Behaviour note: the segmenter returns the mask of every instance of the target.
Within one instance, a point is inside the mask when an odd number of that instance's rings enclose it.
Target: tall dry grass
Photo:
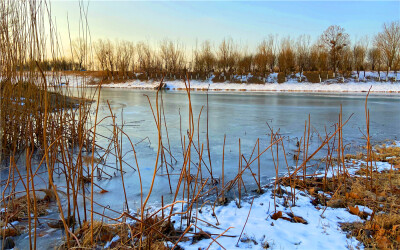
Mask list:
[[[284,136],[271,127],[269,141],[263,143],[257,139],[250,155],[244,155],[239,141],[238,166],[229,166],[229,170],[237,170],[237,174],[230,180],[225,179],[225,137],[224,140],[222,166],[212,165],[208,125],[208,96],[206,106],[207,132],[205,136],[206,144],[201,143],[199,126],[203,109],[197,114],[193,112],[189,76],[185,79],[188,113],[187,131],[183,132],[180,125],[182,155],[183,161],[176,178],[172,181],[176,153],[171,151],[163,100],[162,79],[154,100],[148,100],[157,130],[157,147],[153,173],[150,180],[142,179],[135,143],[125,131],[123,125],[116,122],[116,115],[109,104],[109,115],[101,120],[98,116],[101,84],[93,96],[97,101],[97,105],[91,109],[96,115],[90,118],[90,102],[85,98],[73,98],[67,88],[58,88],[59,72],[44,72],[39,63],[46,58],[59,56],[57,41],[47,2],[17,1],[1,1],[0,53],[2,160],[8,171],[6,178],[1,177],[1,198],[2,248],[14,236],[23,233],[27,233],[30,248],[37,249],[38,226],[47,212],[48,205],[56,205],[61,220],[47,221],[46,226],[65,230],[65,238],[61,248],[90,248],[103,246],[118,234],[119,239],[112,247],[130,247],[142,249],[166,248],[165,243],[170,241],[175,249],[181,241],[191,237],[194,241],[209,237],[214,244],[224,247],[217,240],[221,237],[228,237],[229,227],[219,235],[212,235],[201,229],[200,222],[215,227],[219,226],[218,215],[214,213],[215,221],[206,222],[197,217],[204,206],[209,205],[214,210],[217,205],[223,205],[229,200],[236,200],[237,207],[241,207],[242,199],[251,184],[257,186],[256,193],[262,193],[264,186],[261,182],[261,156],[271,153],[276,176],[272,183],[274,198],[283,195],[283,189],[290,188],[290,193],[287,197],[287,206],[296,206],[296,196],[300,189],[308,190],[321,184],[324,191],[334,191],[339,195],[345,195],[348,189],[354,187],[354,178],[348,175],[343,129],[349,119],[343,119],[341,110],[333,132],[319,135],[320,143],[314,151],[310,148],[311,116],[305,121],[304,134],[297,144],[298,149],[293,153],[296,164],[294,170],[287,160],[291,152],[285,149]],[[94,192],[107,192],[95,183],[95,178],[108,177],[107,167],[113,169],[121,178],[124,208],[122,212],[94,200]],[[133,158],[136,166],[128,166],[136,169],[141,192],[139,210],[136,214],[129,205],[133,202],[128,200],[124,176],[125,157]],[[149,210],[149,197],[157,195],[153,191],[157,175],[165,169],[173,199],[170,204],[165,204],[161,195],[161,207],[155,210]],[[362,183],[371,192],[377,190],[377,175],[373,170],[373,155],[369,132],[369,113],[366,106],[367,175]],[[320,164],[325,163],[324,170],[325,176],[318,180],[312,179],[315,175],[315,156],[324,150],[328,153]],[[111,123],[112,136],[108,138],[108,145],[98,144],[98,138],[103,137],[96,128],[104,123]],[[37,177],[43,173],[47,174],[46,187],[38,188]],[[58,187],[54,182],[55,175],[65,179],[65,187]],[[26,229],[15,227],[10,223],[17,220],[26,222]],[[282,218],[282,212],[275,203],[273,219]],[[94,206],[99,206],[115,215],[111,216],[97,212]],[[127,151],[122,148],[122,140],[128,140],[131,148]],[[109,157],[115,158],[115,165],[106,165],[105,160]],[[251,175],[255,182],[245,181],[244,175]],[[222,176],[217,177],[215,169],[221,167]],[[145,181],[151,183],[148,191],[143,188]],[[301,218],[292,215],[293,222],[301,222]],[[39,155],[39,164],[33,159]],[[87,97],[83,90],[80,97]],[[329,205],[329,200],[324,200],[324,204]],[[177,216],[180,220],[172,222]],[[334,173],[328,178],[328,172]],[[20,66],[29,65],[28,69]],[[16,191],[22,186],[22,191]]]
[[[70,173],[66,178],[67,183],[73,183],[72,188],[66,190],[70,198],[76,203],[77,195],[80,189],[76,184],[83,178],[82,163],[73,165],[69,160],[74,148],[78,148],[82,151],[90,150],[91,140],[88,131],[89,110],[91,102],[86,98],[85,92],[80,92],[80,96],[73,96],[69,90],[60,88],[60,72],[54,71],[45,71],[41,68],[42,62],[46,60],[60,58],[61,54],[56,29],[52,20],[49,2],[45,1],[19,1],[5,0],[0,2],[0,82],[1,100],[0,107],[1,149],[0,156],[1,170],[5,167],[8,171],[8,178],[2,178],[2,206],[4,210],[1,215],[2,224],[8,228],[13,220],[21,218],[15,217],[15,210],[21,209],[28,222],[30,248],[36,248],[38,217],[45,212],[44,206],[47,202],[56,201],[66,231],[69,231],[68,226],[69,218],[75,218],[75,209],[68,204],[67,214],[64,216],[63,210],[57,188],[53,182],[55,170]],[[35,181],[44,165],[48,174],[47,189],[37,190]],[[7,230],[2,230],[2,248],[7,236]],[[37,192],[43,192],[47,195],[42,199],[38,198]],[[22,184],[24,191],[16,192],[17,186]],[[41,159],[39,164],[34,163],[37,156]],[[59,162],[63,163],[61,168]]]

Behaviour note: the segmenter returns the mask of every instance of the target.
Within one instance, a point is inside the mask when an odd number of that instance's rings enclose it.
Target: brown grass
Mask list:
[[[6,210],[8,212],[4,213],[1,213],[0,216],[1,220],[10,222],[15,221],[21,220],[25,218],[29,217],[27,197],[26,195],[14,199],[13,198],[11,202],[9,202]],[[49,206],[50,201],[49,197],[45,196],[44,198],[40,199],[41,198],[36,198],[37,211],[38,216],[43,216],[48,214],[47,209]],[[32,208],[35,203],[33,197],[30,197],[30,205]]]
[[[68,94],[64,94],[58,91],[45,91],[41,86],[31,82],[18,82],[14,84],[10,81],[3,81],[1,84],[1,91],[2,97],[1,106],[1,110],[7,110],[7,112],[1,112],[1,121],[3,132],[1,139],[3,157],[8,155],[15,150],[16,153],[23,151],[28,144],[29,141],[35,144],[34,148],[42,148],[43,138],[42,127],[45,110],[45,106],[44,97],[47,92],[48,98],[48,111],[53,113],[52,117],[65,117],[64,119],[74,118],[66,114],[69,109],[77,108],[81,105],[83,106],[90,105],[91,101],[82,97],[75,97]],[[66,126],[62,126],[58,127],[59,133],[69,134],[70,139],[75,138],[70,132],[76,131],[75,123],[65,123]],[[28,123],[33,127],[29,130]]]
[[[334,178],[312,177],[304,180],[300,179],[296,180],[295,187],[308,192],[313,198],[313,204],[326,206],[347,208],[353,214],[357,215],[366,221],[360,223],[343,223],[342,228],[350,233],[349,235],[354,236],[368,248],[386,248],[395,249],[400,248],[400,172],[398,168],[379,172],[374,170],[373,177],[373,187],[367,188],[370,182],[366,175],[368,172],[364,165],[355,173],[358,175],[347,178],[343,175]],[[374,160],[390,162],[392,165],[397,163],[400,159],[400,147],[382,145],[374,146],[375,151],[373,156]],[[353,159],[365,159],[361,153],[354,156],[347,156],[349,166],[353,164]],[[286,177],[280,179],[282,185],[289,186],[294,182],[291,178]],[[372,214],[360,210],[358,205],[366,206],[374,211]],[[336,180],[340,178],[346,180],[339,184]],[[317,192],[323,190],[323,194]],[[329,194],[331,198],[325,195]]]
[[[167,126],[161,91],[157,90],[155,100],[148,100],[157,130],[157,154],[149,190],[144,190],[134,143],[124,131],[123,122],[117,124],[115,115],[109,104],[110,115],[101,121],[97,121],[98,102],[93,126],[90,122],[90,102],[82,97],[76,99],[56,88],[51,87],[39,65],[44,56],[41,49],[47,38],[36,37],[44,28],[38,19],[26,20],[30,13],[36,13],[40,17],[44,14],[39,11],[45,9],[42,2],[27,6],[25,1],[19,1],[15,7],[21,11],[8,11],[16,16],[14,22],[5,25],[16,25],[9,29],[24,32],[29,29],[32,33],[14,34],[16,46],[9,49],[5,42],[0,44],[1,72],[2,79],[1,88],[1,123],[4,134],[1,144],[6,146],[9,177],[1,183],[2,191],[1,206],[5,208],[1,223],[6,226],[13,220],[24,221],[31,248],[37,248],[36,241],[39,217],[45,215],[48,204],[57,205],[60,220],[46,224],[51,227],[64,229],[64,236],[61,248],[94,248],[103,246],[118,234],[120,239],[112,244],[111,248],[165,249],[164,242],[172,242],[177,248],[180,241],[189,240],[189,232],[193,241],[208,238],[212,240],[211,244],[220,245],[218,238],[203,231],[197,224],[198,219],[194,214],[207,203],[214,209],[217,203],[227,203],[228,192],[239,193],[238,207],[240,207],[242,191],[247,191],[242,175],[250,174],[261,193],[260,169],[257,174],[250,168],[265,152],[271,152],[276,173],[276,180],[274,184],[274,197],[282,194],[281,184],[291,187],[291,205],[296,205],[295,188],[304,189],[313,195],[315,204],[347,207],[349,211],[362,217],[372,217],[362,225],[362,229],[373,230],[372,243],[365,240],[364,244],[397,247],[398,231],[399,177],[397,169],[382,173],[373,172],[372,163],[373,158],[396,162],[392,157],[399,152],[376,148],[376,152],[371,153],[369,138],[365,170],[365,176],[348,176],[346,169],[342,129],[344,125],[341,114],[334,134],[327,136],[315,152],[308,152],[311,125],[309,119],[305,124],[304,137],[299,145],[295,170],[291,172],[287,161],[279,161],[278,148],[284,150],[283,137],[271,129],[271,140],[255,153],[256,146],[261,147],[258,139],[251,155],[246,158],[240,150],[237,173],[232,180],[222,180],[223,185],[219,185],[220,179],[214,176],[208,134],[208,95],[206,108],[207,130],[206,145],[201,144],[199,127],[201,115],[193,112],[191,100],[190,82],[185,82],[186,87],[188,114],[188,129],[184,132],[180,129],[183,162],[178,171],[178,179],[171,183],[169,171],[173,169],[174,156],[170,149]],[[115,176],[121,177],[121,188],[124,194],[124,211],[119,213],[106,206],[104,208],[121,215],[116,219],[94,211],[94,205],[103,206],[94,200],[95,185],[94,178],[107,178],[106,167],[112,169]],[[137,171],[140,187],[140,207],[136,216],[132,215],[126,193],[124,178],[125,156],[135,159],[136,166],[127,166]],[[150,215],[148,203],[160,169],[165,170],[173,197],[171,204],[164,205],[157,211]],[[307,178],[310,161],[318,151],[328,146],[327,169],[336,167],[339,173],[333,178]],[[112,124],[107,146],[99,145],[96,129],[102,123]],[[110,74],[118,81],[126,81],[118,72],[81,72],[74,72],[84,77],[92,76],[109,78]],[[60,197],[58,188],[52,180],[57,174],[56,170],[60,171],[65,179],[65,207]],[[44,181],[49,188],[35,191],[39,167],[45,162],[47,177]],[[275,218],[289,220],[295,223],[307,223],[304,219],[293,214],[284,215],[278,211],[274,201]],[[338,142],[336,160],[332,160],[333,151],[329,147],[329,141],[334,137]],[[357,205],[366,205],[375,210],[375,214],[367,215],[358,210]],[[289,177],[279,178],[281,162],[286,162]],[[9,227],[1,231],[3,241],[16,233]],[[102,160],[110,155],[116,159],[114,166],[105,165]],[[126,156],[122,150],[122,139],[129,142],[131,147]],[[38,55],[29,63],[25,55],[15,59],[15,55],[26,54]],[[20,155],[25,158],[25,164],[18,167],[16,158]],[[94,220],[94,213],[109,220],[107,223]],[[37,154],[41,160],[38,167],[32,158]],[[1,28],[1,37],[7,37],[9,31]],[[28,64],[32,66],[26,71],[20,70],[20,66]],[[214,212],[215,222],[205,222],[210,225],[219,224],[217,216]],[[319,190],[331,194],[332,199],[322,195]],[[36,195],[40,190],[46,194],[43,199]],[[96,93],[99,101],[102,80]],[[145,80],[149,77],[142,74],[136,78]],[[16,192],[17,185],[23,186],[23,191]],[[217,75],[214,82],[225,80]],[[281,82],[284,75],[280,73],[277,80]],[[179,217],[175,223],[171,221],[173,216]],[[125,223],[128,218],[136,223]],[[25,169],[23,175],[19,172],[21,167]],[[106,153],[99,156],[101,150]],[[100,193],[107,191],[100,188]]]
[[[75,247],[103,247],[106,243],[111,241],[115,236],[119,236],[119,239],[111,243],[111,249],[157,249],[166,249],[165,244],[166,241],[177,238],[180,234],[176,232],[172,223],[168,220],[163,220],[158,217],[149,217],[144,220],[145,227],[143,229],[140,222],[132,225],[123,223],[109,224],[98,221],[94,221],[93,228],[93,234],[95,246],[91,243],[91,228],[89,223],[85,222],[75,233],[77,240],[71,240],[70,246]],[[66,249],[66,242],[59,248]],[[140,241],[141,237],[145,239],[141,243]]]

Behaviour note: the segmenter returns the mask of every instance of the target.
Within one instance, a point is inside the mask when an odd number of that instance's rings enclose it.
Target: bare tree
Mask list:
[[[119,72],[122,76],[123,79],[125,79],[129,70],[131,62],[132,62],[131,58],[133,55],[134,45],[130,42],[126,41],[116,42],[116,65]]]
[[[381,61],[381,54],[379,49],[375,47],[372,47],[368,52],[368,60],[371,66],[371,70],[373,71],[378,70],[377,64]]]
[[[72,47],[73,54],[73,58],[77,61],[78,65],[79,68],[76,70],[83,70],[84,68],[84,63],[86,62],[86,58],[88,50],[87,44],[83,38],[78,38],[74,40],[73,40],[71,45]]]
[[[157,61],[155,54],[151,48],[150,47],[148,43],[140,42],[137,45],[137,49],[136,49],[138,57],[138,62],[140,70],[145,71],[148,77],[148,75],[149,75],[154,63]]]
[[[320,50],[318,44],[313,44],[310,49],[310,63],[309,67],[311,71],[320,71],[319,66],[318,68],[318,64],[319,50]]]
[[[177,42],[175,43],[169,40],[164,40],[160,45],[160,55],[162,62],[164,68],[169,72],[174,72],[179,71],[184,68],[185,64],[184,58],[184,53],[182,44]]]
[[[276,62],[276,53],[275,38],[273,35],[269,35],[267,39],[265,39],[258,45],[256,54],[254,57],[254,61],[255,65],[260,72],[264,74],[268,71],[272,72]]]
[[[342,50],[341,55],[341,59],[338,66],[342,72],[343,76],[346,72],[352,72],[354,61],[353,52],[350,48],[350,47],[347,46]]]
[[[206,71],[208,74],[215,66],[216,58],[212,51],[211,45],[209,41],[205,41],[202,45],[202,58],[204,62]]]
[[[173,43],[171,41],[167,40],[163,40],[160,45],[160,58],[162,62],[162,66],[161,67],[167,72],[171,70],[171,66],[169,65],[170,61],[170,54],[169,43]]]
[[[202,44],[200,49],[196,49],[194,53],[194,58],[195,56],[194,62],[194,66],[195,70],[202,72],[208,73],[214,68],[216,60],[211,48],[211,45],[209,41],[204,41]]]
[[[302,35],[297,39],[296,46],[296,59],[297,65],[299,69],[300,74],[300,78],[301,80],[303,70],[307,68],[308,68],[309,64],[310,50],[310,36],[308,35]]]
[[[368,53],[368,60],[371,65],[371,70],[373,71],[377,70],[378,72],[379,78],[380,76],[380,72],[382,63],[382,59],[381,50],[375,47],[374,47],[370,49]]]
[[[233,71],[236,63],[237,53],[237,47],[238,46],[234,45],[232,38],[228,39],[224,39],[221,43],[217,52],[218,62],[219,66],[222,70],[225,74],[226,72],[227,71]]]
[[[323,45],[317,42],[311,48],[310,56],[311,64],[310,66],[312,70],[317,70],[319,73],[320,80],[323,71],[327,71],[328,70],[329,56]]]
[[[246,47],[242,49],[241,53],[238,53],[238,55],[237,68],[240,74],[243,75],[247,73],[251,72],[251,71],[253,64],[253,55],[252,55],[249,53],[247,48]]]
[[[353,47],[352,51],[353,53],[354,66],[357,72],[357,79],[359,79],[359,75],[361,70],[363,70],[364,72],[364,77],[365,79],[365,67],[366,69],[365,61],[367,53],[368,45],[368,38],[366,37],[356,42],[356,43]]]
[[[105,71],[107,67],[107,53],[106,44],[103,40],[99,39],[94,43],[94,45],[95,57],[98,63],[98,66],[100,70]]]
[[[257,69],[260,72],[264,75],[266,73],[268,64],[268,47],[267,42],[265,39],[258,45],[256,54],[254,57],[254,62]]]
[[[356,69],[358,78],[360,77],[360,72],[364,70],[364,78],[369,67],[380,72],[385,66],[388,73],[390,69],[396,71],[400,66],[400,20],[383,25],[383,31],[376,35],[374,39],[374,48],[369,50],[367,37],[359,40],[354,45],[350,46],[349,36],[342,27],[334,25],[327,28],[319,38],[317,42],[310,46],[310,35],[301,35],[295,40],[286,37],[278,42],[277,36],[270,35],[259,43],[255,51],[242,48],[230,38],[224,38],[214,51],[210,41],[205,41],[193,50],[190,60],[185,53],[185,48],[182,43],[172,41],[166,39],[160,42],[157,49],[151,48],[148,42],[140,42],[135,45],[129,41],[114,42],[99,39],[93,44],[96,68],[108,72],[108,76],[115,77],[115,71],[124,78],[130,76],[129,72],[142,71],[146,72],[146,76],[151,77],[151,72],[158,71],[180,73],[189,69],[201,73],[208,73],[214,70],[226,73],[244,74],[250,72],[256,72],[265,76],[268,71],[272,72],[278,68],[286,76],[292,72],[299,71],[301,80],[305,70],[317,70],[321,76],[322,72],[328,74],[332,70],[334,75],[339,70],[345,73]],[[70,44],[73,57],[72,67],[80,70],[91,66],[87,59],[87,46],[83,39],[76,39]],[[47,69],[53,65],[62,66],[61,62],[55,63],[42,66]]]
[[[349,36],[342,27],[335,25],[331,25],[333,26],[328,27],[321,36],[320,38],[322,43],[329,52],[331,68],[335,74],[338,68],[341,58],[343,49],[350,44],[349,37]]]
[[[122,55],[123,51],[121,47],[121,41],[120,43],[117,39],[115,43],[114,44],[115,52],[114,54],[115,62],[116,78],[119,79],[119,76],[122,70],[123,65],[122,64]]]
[[[115,48],[112,42],[108,39],[106,42],[105,47],[106,45],[106,52],[107,64],[108,64],[107,68],[110,72],[111,74],[111,78],[114,78],[115,60]]]
[[[287,38],[283,38],[281,41],[280,49],[278,57],[278,65],[280,69],[280,71],[284,73],[285,77],[292,72],[295,68],[295,54],[293,48],[293,42],[289,37]]]
[[[202,59],[202,53],[201,48],[198,48],[198,45],[196,40],[196,47],[193,51],[192,53],[193,57],[192,61],[193,61],[192,65],[193,69],[193,71],[202,73],[201,72],[205,71],[204,61]]]
[[[130,68],[129,67],[128,72],[129,70],[133,73],[135,72],[136,60],[135,62],[136,57],[135,59],[136,51],[136,45],[132,42],[128,42],[127,50],[129,54],[130,52],[130,64],[129,62]]]
[[[171,42],[169,48],[171,57],[170,58],[171,62],[170,65],[172,66],[172,70],[175,71],[179,71],[186,70],[186,66],[185,57],[184,48],[182,43],[176,42],[175,45],[172,43]]]
[[[269,35],[266,41],[267,41],[267,63],[271,73],[273,70],[275,66],[277,57],[276,54],[276,45],[275,41],[277,40],[277,37],[272,35]]]
[[[375,38],[375,45],[381,52],[381,54],[386,65],[387,75],[399,56],[400,50],[400,21],[395,21],[391,23],[383,25],[383,31],[377,34]]]

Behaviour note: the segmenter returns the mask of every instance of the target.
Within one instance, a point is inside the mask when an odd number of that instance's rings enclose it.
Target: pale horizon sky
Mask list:
[[[313,43],[329,25],[340,25],[349,33],[352,41],[357,40],[367,35],[372,39],[372,36],[381,30],[383,23],[400,20],[400,1],[287,1],[280,2],[272,1],[254,2],[222,1],[94,1],[86,1],[82,2],[86,7],[89,2],[88,19],[92,41],[99,38],[115,40],[127,40],[136,42],[145,40],[154,45],[164,39],[182,42],[188,50],[194,47],[197,41],[201,42],[208,39],[216,45],[224,38],[230,37],[240,44],[245,45],[252,49],[264,38],[271,34],[281,37],[289,36],[295,38],[302,34],[310,35]],[[72,38],[79,36],[79,1],[67,0],[69,1],[51,0],[51,11],[53,18],[56,22],[64,48],[69,46],[67,15],[68,14],[70,29]]]

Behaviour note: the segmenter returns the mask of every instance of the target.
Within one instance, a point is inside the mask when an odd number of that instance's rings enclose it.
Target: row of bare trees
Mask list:
[[[371,70],[376,71],[387,70],[398,70],[400,66],[400,25],[399,20],[383,25],[381,32],[371,39],[364,37],[351,43],[349,36],[342,27],[334,25],[327,28],[313,44],[309,35],[302,35],[295,39],[288,37],[279,38],[276,36],[270,35],[259,43],[255,50],[251,51],[245,46],[241,46],[228,37],[215,47],[210,41],[205,41],[199,44],[191,51],[186,49],[182,43],[169,40],[164,40],[156,46],[151,46],[149,42],[143,42],[135,43],[127,41],[113,41],[100,39],[93,44],[94,60],[93,65],[96,69],[109,72],[113,75],[115,71],[124,76],[131,72],[144,72],[148,74],[155,72],[170,73],[180,73],[188,71],[206,74],[215,71],[227,74],[243,74],[250,73],[262,75],[272,72],[282,72],[286,75],[296,72],[311,71],[325,72],[330,71],[334,73],[356,71],[359,75],[361,71]],[[86,51],[80,48],[80,42],[76,41],[72,43],[77,65],[81,65],[83,55]]]

